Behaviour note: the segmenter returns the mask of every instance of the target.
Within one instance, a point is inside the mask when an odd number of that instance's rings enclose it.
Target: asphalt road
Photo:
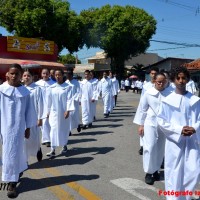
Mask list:
[[[53,160],[49,160],[45,155],[49,150],[49,148],[42,146],[44,156],[43,161],[38,163],[35,157],[29,161],[29,168],[24,174],[18,186],[19,195],[16,199],[25,200],[29,199],[34,200],[85,200],[139,200],[152,200],[165,199],[165,196],[159,196],[159,190],[164,190],[163,175],[163,171],[161,171],[161,181],[156,182],[152,187],[144,183],[144,175],[142,164],[142,157],[138,154],[139,146],[139,138],[137,134],[137,126],[132,123],[134,114],[135,113],[140,95],[134,94],[130,91],[126,94],[123,90],[118,96],[118,101],[117,106],[108,119],[103,119],[103,109],[101,99],[99,101],[97,107],[97,120],[93,123],[93,127],[78,133],[75,129],[70,137],[68,148],[68,152],[64,155],[59,154],[61,148],[56,149],[57,156]],[[0,199],[7,200],[6,191],[1,190]]]

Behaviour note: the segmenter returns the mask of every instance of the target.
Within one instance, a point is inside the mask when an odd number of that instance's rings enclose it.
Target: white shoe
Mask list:
[[[46,156],[50,157],[55,156],[55,150],[52,150],[52,151],[46,154]]]
[[[64,146],[60,152],[62,154],[66,153],[68,149],[67,150],[67,146]]]

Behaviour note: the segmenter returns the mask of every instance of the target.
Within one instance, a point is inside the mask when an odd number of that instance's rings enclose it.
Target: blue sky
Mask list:
[[[69,0],[71,7],[71,9],[78,13],[82,10],[87,9],[91,7],[100,7],[107,4],[114,5],[122,5],[120,6],[131,5],[140,8],[144,9],[147,13],[151,14],[157,21],[157,29],[156,34],[151,38],[154,40],[164,41],[176,43],[196,44],[200,45],[200,0],[135,0]],[[195,59],[200,58],[200,47],[177,48],[182,46],[155,42],[151,42],[151,44],[147,52],[157,53],[164,58],[169,57],[174,57],[191,58]],[[76,53],[81,60],[85,63],[89,57],[94,56],[96,52],[101,50],[95,48],[89,49],[84,48]],[[9,34],[0,27],[0,32],[4,35]],[[61,54],[65,54],[68,51],[64,50]]]

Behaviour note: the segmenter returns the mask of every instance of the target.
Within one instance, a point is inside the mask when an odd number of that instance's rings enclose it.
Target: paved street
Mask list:
[[[137,134],[137,126],[132,123],[134,113],[135,113],[139,98],[139,94],[133,94],[131,90],[126,94],[123,90],[118,97],[118,105],[108,119],[103,119],[103,107],[100,99],[97,106],[97,121],[93,123],[93,127],[89,129],[84,130],[80,133],[74,130],[69,142],[67,155],[59,155],[61,148],[56,149],[57,157],[50,161],[45,155],[49,150],[49,148],[42,146],[44,157],[43,161],[38,163],[36,158],[32,158],[29,163],[29,169],[24,174],[18,187],[20,193],[17,199],[24,200],[30,199],[35,200],[47,199],[50,200],[84,200],[82,199],[93,200],[149,200],[166,199],[158,195],[158,190],[164,190],[164,186],[163,181],[155,182],[154,186],[149,186],[144,183],[144,174],[142,166],[142,157],[138,155],[139,143],[139,138]],[[0,200],[7,199],[6,192],[1,190]],[[160,173],[163,177],[163,172]]]

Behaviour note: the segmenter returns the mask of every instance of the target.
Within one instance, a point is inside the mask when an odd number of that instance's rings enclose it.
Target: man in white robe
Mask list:
[[[99,96],[98,91],[98,86],[97,88],[98,84],[98,79],[94,77],[94,72],[92,71],[90,71],[90,77],[91,75],[90,82],[92,83],[94,92],[97,96]],[[96,110],[97,100],[95,100],[91,105],[92,107],[91,108],[93,119],[94,122],[96,119]]]
[[[154,87],[154,78],[155,76],[159,71],[157,67],[152,67],[150,71],[150,73],[151,81],[147,82],[143,85],[143,87],[139,103],[136,113],[134,117],[133,123],[140,125],[141,125],[140,123],[140,119],[141,115],[140,117],[141,111],[141,104],[142,98],[145,92],[149,89],[153,87]],[[140,138],[140,145],[139,154],[142,155],[143,155],[143,140],[141,135]],[[140,131],[139,129],[138,131]]]
[[[91,104],[95,102],[93,101],[98,100],[98,95],[94,92],[93,85],[90,81],[90,74],[89,70],[86,70],[84,74],[85,75],[85,79],[84,80],[80,82],[80,97],[81,103],[82,115],[82,119],[83,129],[86,129],[88,125],[89,126],[91,127],[92,126],[93,118],[92,108]]]
[[[109,98],[114,98],[114,93],[112,81],[111,79],[107,77],[107,73],[105,72],[103,72],[103,77],[99,83],[98,86],[99,93],[101,93],[104,107],[104,118],[107,118],[109,115],[111,111],[111,99]]]
[[[74,111],[71,111],[70,114],[70,130],[72,130],[76,128],[77,128],[78,133],[79,132],[81,131],[80,120],[80,115],[79,110],[80,104],[79,106],[80,96],[80,86],[79,82],[75,79],[73,79],[73,72],[72,70],[68,70],[67,73],[67,78],[66,83],[72,87],[72,98],[74,101],[74,107],[75,107]]]
[[[36,84],[40,86],[42,90],[43,98],[44,108],[48,109],[46,108],[47,102],[47,90],[49,87],[51,85],[55,83],[55,81],[51,80],[49,77],[49,70],[47,69],[43,69],[41,73],[42,79],[36,82]],[[47,147],[50,147],[50,129],[49,120],[46,115],[43,120],[42,123],[41,129],[42,133],[42,144],[46,144]],[[47,113],[46,110],[45,112]]]
[[[174,82],[176,86],[175,91],[168,96],[163,100],[159,110],[158,117],[158,124],[160,128],[166,136],[165,153],[165,190],[177,192],[186,191],[194,192],[198,183],[200,179],[200,99],[191,93],[186,91],[186,84],[189,80],[190,76],[186,68],[182,67],[177,67],[172,73],[171,78]],[[183,195],[178,196],[172,195],[165,197],[169,200],[190,200],[192,197],[192,195]],[[162,195],[162,192],[159,194]]]
[[[19,173],[27,169],[27,165],[24,154],[24,135],[25,129],[33,127],[37,124],[37,119],[35,110],[34,106],[30,100],[30,93],[24,86],[16,87],[11,86],[6,83],[0,86],[0,100],[1,108],[0,106],[1,118],[1,130],[3,145],[3,149],[2,153],[3,153],[2,181],[9,182],[18,182],[19,177]]]

